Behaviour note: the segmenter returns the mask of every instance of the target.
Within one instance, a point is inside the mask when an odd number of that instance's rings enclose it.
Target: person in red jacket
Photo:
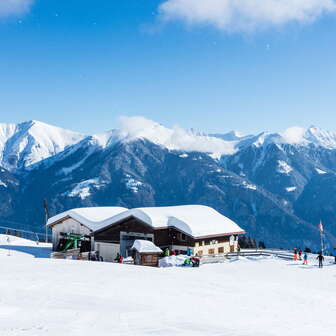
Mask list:
[[[299,248],[298,257],[299,255],[299,260],[302,260],[302,256],[301,258],[302,254],[302,250],[300,249]]]
[[[297,250],[298,249],[294,248],[294,261],[297,261],[298,255],[297,254]]]

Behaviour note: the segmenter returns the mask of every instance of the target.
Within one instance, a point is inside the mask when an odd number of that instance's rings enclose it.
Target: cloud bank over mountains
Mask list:
[[[167,0],[160,5],[159,12],[163,21],[181,20],[189,25],[211,25],[221,30],[228,32],[251,32],[270,27],[281,26],[292,22],[303,23],[310,23],[319,18],[322,14],[336,12],[336,0],[205,0]]]
[[[0,18],[1,18],[20,15],[27,13],[30,9],[34,1],[35,0],[0,0]]]
[[[168,128],[156,122],[140,116],[128,117],[124,116],[119,118],[120,130],[119,128],[120,138],[129,141],[140,138],[146,139],[156,144],[158,144],[172,150],[179,150],[205,152],[213,153],[214,158],[226,154],[233,154],[235,151],[234,142],[225,141],[219,138],[209,136],[202,134],[198,134],[192,131],[186,130],[178,126],[174,126],[173,128]]]

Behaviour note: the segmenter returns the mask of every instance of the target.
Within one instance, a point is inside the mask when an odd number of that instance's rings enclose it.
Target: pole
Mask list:
[[[8,247],[7,252],[7,256],[10,256],[10,246],[9,248],[10,244],[10,238],[11,237],[7,236],[7,245]]]
[[[323,225],[321,220],[320,223],[320,236],[321,250],[321,254],[324,255],[324,251],[323,236]]]
[[[45,213],[45,242],[48,243],[48,228],[47,224],[49,217],[48,202],[49,201],[45,200],[43,202]]]

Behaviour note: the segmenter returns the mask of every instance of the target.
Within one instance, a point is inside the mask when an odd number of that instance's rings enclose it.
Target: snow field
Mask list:
[[[81,261],[23,258],[17,255],[8,257],[5,253],[0,253],[0,266],[2,270],[0,280],[0,336],[11,336],[68,335],[74,336],[86,334],[97,335],[188,335],[277,336],[302,334],[306,336],[330,336],[336,328],[334,316],[336,309],[336,302],[334,294],[336,267],[330,264],[321,270],[316,267],[316,262],[306,268],[299,263],[278,260],[273,258],[243,258],[221,264],[203,265],[199,268],[152,268],[139,266]]]

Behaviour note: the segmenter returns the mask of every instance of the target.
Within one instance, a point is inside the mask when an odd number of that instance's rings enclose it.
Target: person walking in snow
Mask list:
[[[323,268],[324,255],[323,257],[322,252],[320,252],[316,259],[318,259],[319,263],[319,268]]]
[[[305,252],[303,256],[303,265],[307,265],[308,263],[308,256],[306,252]]]
[[[299,257],[299,260],[302,260],[302,251],[300,248],[298,253]]]
[[[297,261],[297,250],[298,249],[294,248],[294,261]]]

